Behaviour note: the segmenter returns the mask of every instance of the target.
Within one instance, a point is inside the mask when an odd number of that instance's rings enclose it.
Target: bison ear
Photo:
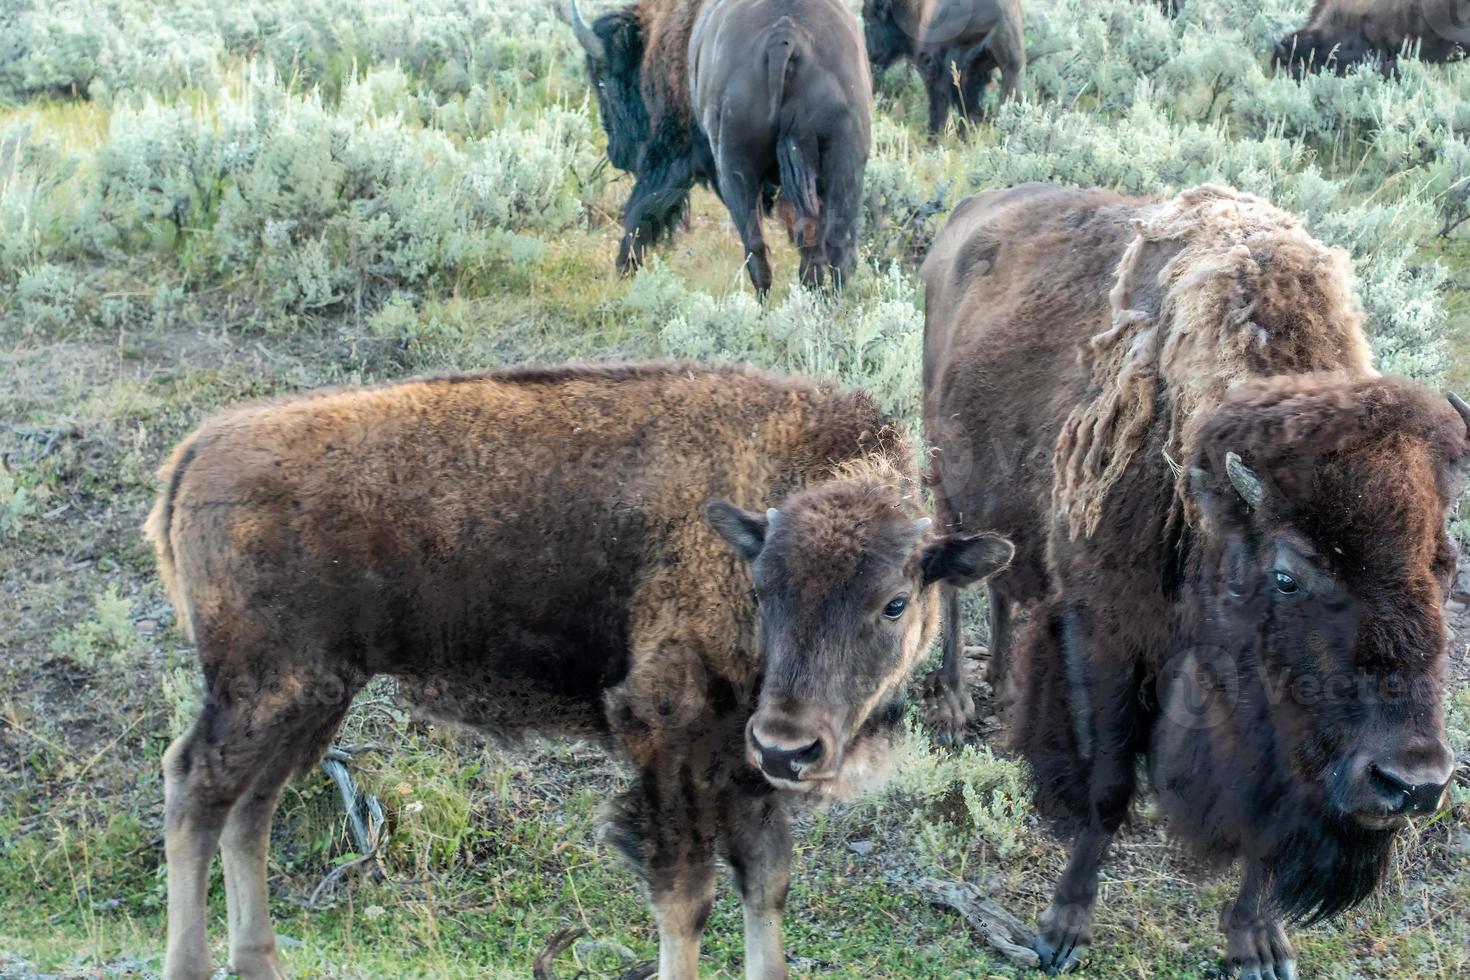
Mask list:
[[[744,559],[753,560],[762,550],[769,525],[767,515],[741,509],[724,500],[713,499],[706,502],[704,509],[706,519],[713,529]]]
[[[994,533],[984,533],[973,536],[949,536],[927,547],[920,558],[923,581],[926,586],[935,582],[944,581],[959,588],[982,580],[1007,567],[1014,554],[1014,545],[1007,539]]]

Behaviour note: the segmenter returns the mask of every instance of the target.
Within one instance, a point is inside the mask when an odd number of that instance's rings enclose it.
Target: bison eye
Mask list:
[[[908,596],[900,596],[890,601],[885,607],[883,611],[883,615],[890,620],[896,620],[901,616],[906,608],[908,601]]]
[[[1283,572],[1277,571],[1275,574],[1275,579],[1277,591],[1284,595],[1291,595],[1296,594],[1299,590],[1298,584],[1294,578]]]

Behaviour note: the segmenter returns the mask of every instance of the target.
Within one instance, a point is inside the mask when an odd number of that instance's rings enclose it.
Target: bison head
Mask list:
[[[1455,761],[1446,740],[1443,694],[1447,639],[1443,608],[1458,558],[1445,524],[1469,451],[1466,421],[1446,403],[1399,381],[1310,375],[1243,385],[1196,429],[1190,475],[1198,519],[1184,537],[1191,570],[1182,587],[1195,604],[1194,645],[1165,671],[1153,764],[1166,809],[1211,846],[1231,845],[1267,865],[1284,913],[1306,916],[1332,915],[1368,895],[1381,877],[1394,833],[1410,815],[1432,813],[1443,804]]]
[[[746,511],[719,500],[706,506],[709,523],[750,565],[764,668],[757,707],[745,728],[750,761],[778,788],[841,793],[884,757],[901,715],[901,688],[911,669],[932,641],[937,625],[937,583],[975,583],[1007,565],[1014,550],[1010,542],[993,534],[939,537],[930,532],[930,520],[909,513],[898,493],[868,481],[833,482],[798,494],[764,514]]]
[[[648,138],[649,118],[641,87],[641,70],[644,48],[642,27],[633,8],[605,13],[589,25],[583,18],[575,0],[571,0],[568,18],[585,53],[586,70],[598,102],[600,118],[608,139],[608,158],[613,165],[625,171],[636,169],[640,150]]]
[[[912,56],[916,49],[917,25],[909,14],[909,5],[903,0],[864,0],[862,12],[866,45],[874,79],[900,58]]]

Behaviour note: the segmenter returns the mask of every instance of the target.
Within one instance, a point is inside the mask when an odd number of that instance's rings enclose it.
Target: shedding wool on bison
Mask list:
[[[1361,313],[1352,292],[1349,262],[1345,252],[1325,248],[1307,233],[1299,221],[1259,198],[1215,187],[1200,187],[1143,210],[1129,222],[1135,237],[1122,253],[1108,297],[1109,328],[1089,338],[1078,350],[1089,367],[1094,396],[1071,412],[1057,441],[1055,506],[1073,535],[1092,536],[1105,512],[1107,498],[1157,428],[1164,432],[1164,449],[1176,463],[1189,455],[1185,427],[1200,411],[1218,402],[1230,387],[1258,373],[1267,361],[1277,366],[1311,365],[1313,359],[1359,377],[1372,374],[1370,350],[1361,329]],[[1269,246],[1272,263],[1293,263],[1308,280],[1314,303],[1290,310],[1294,321],[1291,336],[1272,338],[1254,318],[1278,315],[1298,297],[1256,289],[1262,278],[1258,251]],[[1189,473],[1176,468],[1175,507],[1187,505]],[[1162,247],[1174,253],[1162,271],[1146,262],[1149,253]],[[1285,342],[1302,349],[1293,352],[1282,349]]]
[[[957,208],[926,259],[925,398],[938,517],[948,532],[992,527],[1015,542],[1015,561],[990,581],[993,680],[1011,693],[1010,739],[1031,765],[1036,805],[1073,838],[1070,861],[1041,920],[1036,950],[1045,969],[1071,969],[1090,940],[1100,866],[1146,772],[1172,834],[1210,861],[1241,863],[1242,887],[1221,916],[1231,968],[1250,980],[1296,976],[1295,956],[1282,923],[1333,916],[1368,897],[1381,879],[1406,818],[1442,807],[1453,768],[1445,721],[1446,627],[1443,607],[1458,559],[1446,525],[1470,458],[1470,408],[1374,370],[1345,254],[1313,240],[1298,219],[1249,194],[1205,185],[1160,200],[1034,183],[974,196]],[[957,697],[959,604],[952,592],[945,599],[945,665],[930,682],[940,719],[962,721],[967,705]]]

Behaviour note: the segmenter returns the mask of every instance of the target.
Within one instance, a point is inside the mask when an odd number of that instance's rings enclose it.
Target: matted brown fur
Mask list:
[[[641,77],[647,105],[664,107],[675,112],[681,124],[692,127],[693,115],[690,99],[689,44],[695,21],[706,0],[641,0],[634,9],[645,39],[644,66],[654,66],[654,70],[645,70]]]
[[[1075,535],[1093,533],[1107,506],[1107,497],[1157,426],[1165,432],[1164,452],[1177,462],[1192,454],[1183,432],[1188,420],[1219,401],[1231,386],[1253,375],[1338,369],[1355,376],[1374,375],[1346,252],[1325,247],[1306,232],[1299,220],[1255,196],[1220,187],[1202,186],[1139,208],[1129,223],[1136,236],[1121,255],[1109,295],[1110,323],[1078,349],[1095,393],[1068,418],[1057,441],[1055,504]],[[1147,266],[1149,248],[1169,248],[1173,255],[1158,270]],[[1187,475],[1180,466],[1175,483],[1181,507],[1188,498]]]
[[[668,364],[520,369],[315,393],[237,408],[210,419],[178,446],[160,471],[162,490],[145,526],[171,599],[196,645],[206,684],[202,711],[164,756],[170,979],[211,973],[204,927],[209,865],[217,842],[223,854],[233,968],[248,976],[278,976],[266,898],[266,851],[274,802],[291,773],[319,759],[357,691],[376,673],[397,676],[403,697],[430,714],[500,735],[528,732],[598,737],[634,767],[635,785],[609,806],[606,838],[646,880],[660,930],[660,975],[679,980],[697,977],[699,938],[714,895],[716,854],[731,861],[747,909],[747,956],[772,978],[785,975],[779,923],[789,875],[791,802],[831,795],[878,768],[899,722],[895,698],[937,629],[936,582],[976,577],[1009,558],[1009,545],[985,536],[952,541],[927,529],[908,443],[868,395],[745,368]],[[764,588],[769,600],[758,615],[752,587]]]

